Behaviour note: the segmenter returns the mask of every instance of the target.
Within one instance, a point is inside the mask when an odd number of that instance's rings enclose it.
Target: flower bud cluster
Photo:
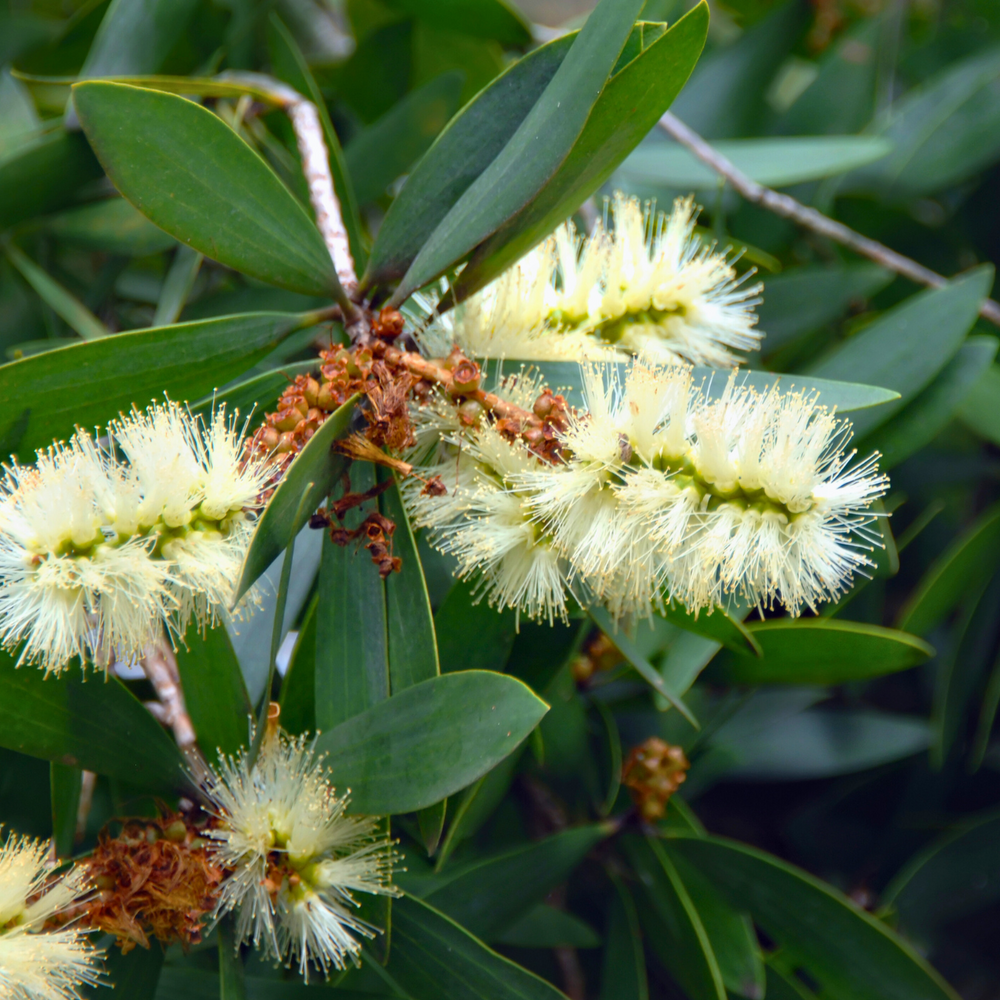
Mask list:
[[[765,609],[781,603],[793,616],[842,594],[856,572],[871,564],[867,554],[878,541],[870,505],[887,487],[873,456],[851,467],[850,426],[806,392],[752,389],[735,371],[719,396],[695,382],[689,367],[659,364],[647,355],[633,360],[621,385],[598,365],[584,366],[587,410],[572,415],[559,440],[562,456],[547,462],[517,438],[505,438],[492,423],[448,427],[438,407],[416,413],[416,427],[432,427],[443,439],[423,473],[439,477],[449,492],[443,497],[411,489],[405,495],[416,524],[429,529],[434,545],[458,559],[460,575],[477,578],[490,603],[513,607],[534,618],[565,616],[568,593],[583,603],[604,605],[615,618],[647,615],[672,600],[695,612],[722,606],[735,598]],[[519,392],[538,392],[522,381]]]
[[[446,320],[457,343],[472,356],[543,360],[611,360],[644,350],[657,359],[726,368],[743,360],[734,352],[758,349],[762,334],[754,329],[760,285],[745,285],[727,256],[702,243],[693,230],[698,210],[690,196],[676,201],[669,216],[620,193],[613,197],[610,229],[599,223],[589,237],[579,236],[569,221],[493,283],[456,310],[456,318]]]
[[[0,483],[0,635],[6,648],[23,644],[19,662],[36,662],[47,671],[60,671],[73,656],[103,660],[135,656],[166,627],[181,636],[193,615],[201,623],[214,620],[217,608],[228,605],[253,528],[247,514],[254,510],[267,476],[263,461],[243,458],[242,434],[221,410],[208,427],[173,402],[121,417],[109,425],[107,444],[98,444],[85,430],[39,454],[34,466],[11,465]]]
[[[392,841],[380,835],[380,819],[345,815],[349,797],[338,797],[330,785],[323,761],[305,746],[305,738],[291,739],[275,727],[266,737],[257,761],[251,765],[246,755],[223,759],[204,785],[217,821],[206,834],[214,843],[213,856],[229,873],[220,888],[215,916],[236,912],[236,945],[247,942],[278,960],[296,964],[306,979],[312,962],[325,972],[344,968],[348,959],[357,962],[361,947],[358,937],[372,938],[376,930],[357,915],[353,892],[397,895],[390,881],[395,857]]]
[[[91,890],[83,870],[75,866],[57,876],[51,875],[48,863],[49,844],[10,834],[0,846],[0,997],[16,1000],[73,1000],[79,996],[79,986],[96,986],[99,980],[98,953],[90,945],[81,927],[64,923],[68,911],[86,898]]]

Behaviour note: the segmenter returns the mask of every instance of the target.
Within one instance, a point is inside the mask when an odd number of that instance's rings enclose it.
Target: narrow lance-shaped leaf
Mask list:
[[[556,171],[577,140],[642,7],[642,0],[603,0],[589,18],[547,88],[501,152],[465,192],[441,222],[417,256],[391,300],[396,303],[404,302],[410,293],[447,270],[528,203]]]
[[[319,576],[316,636],[315,691],[315,717],[318,730],[327,730],[365,711],[388,697],[390,692],[385,590],[379,574],[359,540],[340,545],[333,543],[327,533],[323,540],[323,553]],[[358,462],[350,466],[351,492],[363,493],[375,486],[375,466]],[[377,510],[377,500],[371,500],[346,514],[343,525],[347,530],[356,530],[371,512]]]
[[[209,257],[263,281],[306,294],[343,297],[329,253],[314,223],[268,165],[219,118],[191,101],[170,94],[110,82],[86,82],[73,86],[74,103],[87,136],[111,180],[127,199],[165,231]]]
[[[683,87],[704,45],[708,24],[708,6],[700,3],[612,78],[594,106],[585,127],[557,171],[536,196],[478,247],[456,284],[455,295],[459,302],[498,275],[548,234],[611,176],[614,169],[648,133]]]
[[[18,669],[12,656],[0,651],[0,745],[25,754],[116,777],[128,783],[165,793],[188,783],[183,761],[177,746],[140,702],[114,676],[104,680],[100,675],[84,678],[78,666],[67,668],[61,675],[46,677],[41,670],[29,665]]]
[[[676,836],[670,846],[701,871],[738,907],[747,909],[766,932],[833,995],[860,1000],[956,1000],[957,995],[918,954],[883,923],[825,883],[775,857],[748,846],[718,837],[691,838]]]
[[[28,414],[19,445],[21,457],[29,457],[33,450],[70,435],[76,426],[88,427],[105,422],[134,405],[143,407],[165,395],[180,401],[198,399],[267,354],[294,330],[313,325],[317,318],[311,314],[253,313],[118,334],[114,337],[71,346],[0,366],[0,433]]]
[[[291,538],[295,537],[307,519],[328,494],[345,469],[348,461],[332,451],[335,442],[349,434],[357,400],[356,396],[330,415],[287,469],[258,523],[245,559],[235,597],[237,602],[287,546]],[[303,502],[303,490],[307,483],[312,483],[308,498]],[[296,513],[301,509],[304,513],[301,520],[297,520]]]

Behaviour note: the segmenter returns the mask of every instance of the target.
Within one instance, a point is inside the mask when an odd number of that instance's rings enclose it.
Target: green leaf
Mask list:
[[[120,334],[113,337],[67,347],[0,366],[0,428],[11,425],[27,410],[31,412],[20,446],[22,456],[72,434],[75,427],[102,424],[134,405],[143,407],[167,394],[176,400],[197,399],[239,370],[262,358],[292,331],[312,324],[313,318],[307,314],[258,313],[207,320]]]
[[[737,908],[747,909],[772,939],[789,950],[830,995],[858,1000],[954,1000],[958,996],[928,964],[886,926],[830,886],[795,867],[754,848],[725,839],[713,837],[697,838],[678,836],[671,839],[671,849],[702,871]]]
[[[874,264],[851,264],[832,267],[800,267],[772,276],[765,277],[762,303],[757,308],[758,328],[766,334],[761,350],[765,357],[798,337],[827,325],[843,316],[852,304],[873,295],[891,282],[894,277],[892,273]]]
[[[750,781],[792,781],[820,779],[866,770],[921,753],[931,745],[933,735],[926,720],[865,709],[837,709],[815,708],[783,717],[774,725],[723,724],[712,738],[710,754],[728,777]]]
[[[44,222],[44,230],[61,242],[86,249],[127,256],[144,256],[161,252],[175,246],[177,241],[154,225],[124,198],[116,196],[49,217]]]
[[[648,1000],[649,994],[641,929],[634,902],[624,882],[615,874],[609,873],[616,891],[611,901],[602,970],[600,1000]]]
[[[752,135],[770,110],[765,100],[770,84],[788,57],[806,25],[806,11],[793,2],[772,9],[772,13],[742,33],[730,44],[717,45],[701,59],[690,80],[677,100],[672,112],[702,136],[712,139]]]
[[[276,13],[272,11],[269,20],[269,47],[274,74],[310,100],[316,105],[328,152],[331,174],[349,244],[352,257],[358,270],[365,259],[365,252],[361,235],[361,227],[356,200],[344,162],[344,157],[340,142],[332,123],[326,103],[309,65],[293,36]]]
[[[999,346],[996,336],[971,336],[940,371],[931,384],[890,419],[865,438],[859,449],[862,453],[881,452],[880,469],[887,470],[898,464],[931,442],[958,412],[973,388],[991,366]]]
[[[46,134],[0,158],[0,231],[35,216],[57,211],[72,204],[80,188],[101,175],[101,168],[85,138],[78,133],[70,133],[60,128]]]
[[[296,536],[307,519],[329,493],[346,468],[348,461],[332,451],[336,442],[350,433],[357,397],[353,397],[329,416],[287,469],[258,523],[243,565],[235,600],[239,600],[260,576],[285,549],[292,538]],[[305,513],[299,523],[296,519],[305,486],[312,483],[309,499],[301,507]]]
[[[985,371],[979,381],[974,384],[959,407],[958,414],[963,422],[983,438],[996,444],[1000,442],[1000,365],[993,364]]]
[[[489,282],[547,235],[611,177],[612,172],[658,121],[685,83],[703,48],[708,24],[708,5],[697,5],[609,81],[592,110],[584,128],[556,172],[535,197],[478,248],[456,284],[455,293],[458,302]],[[597,19],[591,16],[586,27]]]
[[[928,194],[963,181],[994,161],[1000,149],[998,130],[1000,123],[1000,48],[994,46],[951,64],[921,87],[914,89],[895,104],[881,133],[894,145],[893,153],[884,160],[860,170],[845,181],[844,191],[876,193],[886,200],[896,202]]]
[[[446,271],[532,201],[556,172],[580,136],[614,66],[642,6],[642,0],[603,0],[589,17],[551,81],[501,152],[465,191],[431,235],[411,265],[391,301],[402,303],[411,293]]]
[[[966,730],[970,705],[981,703],[987,674],[996,654],[996,624],[1000,609],[1000,578],[995,576],[968,604],[956,628],[953,648],[937,672],[932,719],[936,736],[932,753],[932,763],[940,769]]]
[[[110,332],[81,302],[58,283],[43,269],[30,259],[13,244],[9,243],[4,248],[8,258],[43,301],[77,333],[85,340],[95,340],[108,336]]]
[[[440,845],[447,813],[448,800],[444,799],[421,810],[416,814],[421,838],[424,844],[428,857],[433,857]]]
[[[389,6],[429,25],[473,37],[496,40],[506,45],[519,47],[531,42],[531,33],[528,25],[513,6],[501,0],[388,0]]]
[[[458,71],[448,71],[412,91],[385,114],[351,141],[344,153],[345,162],[359,204],[364,205],[384,196],[390,184],[407,171],[431,145],[458,107],[464,76]]]
[[[55,845],[56,857],[62,859],[70,857],[73,853],[83,774],[79,768],[52,761],[50,765],[50,790],[52,810],[52,837]]]
[[[919,851],[892,880],[883,896],[883,906],[894,908],[906,932],[925,934],[937,927],[988,907],[1000,897],[1000,854],[996,849],[1000,832],[1000,815],[993,812],[966,820]]]
[[[700,918],[717,960],[722,978],[727,989],[751,1000],[763,1000],[765,993],[765,968],[762,953],[749,915],[736,911],[703,875],[682,857],[671,853],[667,844],[659,844],[664,852],[668,855]]]
[[[325,534],[320,568],[317,616],[315,683],[315,713],[317,730],[326,730],[354,717],[389,697],[390,687],[385,589],[376,568],[358,541],[339,547]],[[375,484],[375,467],[368,463],[354,463],[350,466],[351,490],[358,493],[370,490]],[[343,524],[349,530],[355,530],[369,513],[377,509],[377,501],[371,500],[347,513]]]
[[[13,657],[0,652],[0,746],[36,757],[108,775],[137,786],[166,793],[189,782],[178,747],[144,707],[116,678],[84,677],[78,667],[69,667],[61,674],[47,676],[35,666],[16,667]]]
[[[438,856],[436,871],[441,871],[455,848],[461,841],[475,833],[485,822],[500,804],[510,787],[522,755],[521,751],[514,751],[474,784],[465,789],[458,798],[453,800],[449,811],[452,817]]]
[[[234,927],[235,917],[230,914],[223,918],[219,925],[218,941],[219,957],[219,1000],[247,1000],[248,992],[243,961],[235,938]]]
[[[437,676],[440,672],[433,614],[415,539],[397,485],[393,484],[379,499],[380,512],[397,526],[392,541],[394,554],[401,559],[401,571],[392,573],[384,580],[390,686],[393,695],[415,683]],[[384,480],[389,474],[380,468],[379,479]]]
[[[872,385],[818,378],[808,375],[778,373],[741,369],[738,376],[741,384],[748,384],[762,393],[776,383],[792,391],[817,392],[820,403],[830,407],[836,407],[838,412],[848,412],[873,407],[882,407],[901,398],[898,391]],[[546,383],[556,391],[562,392],[571,406],[584,407],[583,376],[579,363],[562,361],[541,362],[522,362],[526,368],[539,372]],[[727,379],[719,377],[718,370],[697,366],[693,371],[696,385],[703,380],[708,398],[718,398],[724,390]],[[502,367],[497,359],[480,360],[489,378],[496,381]],[[619,378],[623,376],[628,364],[624,362],[602,363],[611,377],[616,371]],[[502,369],[509,374],[517,359],[506,359]]]
[[[438,136],[429,150],[415,166],[398,196],[393,201],[378,231],[366,272],[361,283],[363,288],[386,283],[402,276],[436,227],[461,195],[500,153],[552,78],[573,42],[574,35],[567,35],[537,48],[515,62],[459,112]]]
[[[605,609],[600,607],[592,607],[588,612],[593,620],[612,642],[621,654],[639,674],[645,682],[664,698],[694,727],[698,728],[697,720],[675,691],[668,686],[660,674],[641,653],[635,644],[613,620]]]
[[[712,640],[725,647],[739,653],[749,653],[760,656],[760,648],[755,638],[741,620],[723,609],[716,609],[696,616],[679,605],[672,605],[667,608],[665,617],[668,622],[684,630]]]
[[[753,623],[747,627],[761,649],[761,657],[733,656],[727,660],[727,674],[735,684],[837,684],[888,674],[917,665],[935,653],[933,648],[916,636],[904,632],[863,623],[821,618],[789,619],[785,618]]]
[[[156,327],[175,323],[181,314],[198,273],[204,256],[188,247],[182,245],[177,250],[166,276],[154,316],[152,325]]]
[[[197,0],[112,0],[92,44],[81,72],[82,77],[122,75],[154,72],[159,69],[175,44],[183,35],[191,17],[198,5]]]
[[[307,610],[280,690],[281,725],[287,731],[295,735],[315,731],[315,674],[318,595]]]
[[[517,679],[484,671],[466,671],[444,675],[415,685],[322,734],[316,742],[318,752],[327,752],[331,776],[339,787],[352,789],[352,810],[367,814],[392,814],[410,812],[429,806],[471,784],[510,754],[528,736],[548,709],[546,704]]]
[[[745,139],[712,142],[712,147],[753,180],[774,189],[837,175],[880,159],[891,151],[892,144],[883,138],[867,136],[835,136],[823,137],[803,136],[790,138]],[[672,142],[662,141],[644,145],[630,155],[619,168],[623,176],[633,182],[662,185],[677,189],[714,190],[719,186],[720,175],[684,147]]]
[[[640,882],[643,904],[639,909],[640,919],[651,947],[691,1000],[726,1000],[726,990],[719,964],[704,925],[694,904],[671,859],[661,843],[654,839],[631,836],[623,839],[623,846]]]
[[[492,940],[499,944],[516,947],[541,948],[569,947],[574,948],[595,948],[601,945],[600,939],[591,926],[572,914],[545,904],[538,904],[500,934],[495,935]]]
[[[104,981],[101,986],[84,988],[81,995],[89,1000],[149,1000],[157,991],[157,987],[164,961],[164,949],[156,945],[149,948],[136,947],[124,954],[118,947],[109,947],[104,958]]]
[[[897,627],[919,635],[925,635],[947,615],[963,597],[981,587],[994,571],[1000,555],[1000,505],[995,505],[986,511],[933,562],[904,606],[897,621]]]
[[[225,627],[221,623],[201,636],[194,628],[190,629],[185,644],[176,649],[176,658],[186,705],[202,752],[208,760],[214,760],[217,750],[232,756],[247,743],[252,710],[241,670]]]
[[[471,585],[463,581],[456,581],[435,614],[434,623],[442,672],[475,669],[502,671],[507,662],[517,634],[515,610],[507,608],[501,610],[490,607],[485,600],[477,600]]]
[[[177,239],[217,261],[270,284],[307,294],[343,297],[330,256],[315,224],[266,163],[215,115],[191,101],[171,94],[108,82],[86,82],[73,86],[74,103],[87,136],[112,182],[142,213]]]
[[[224,403],[228,412],[238,411],[248,416],[252,413],[258,415],[271,411],[286,388],[300,374],[315,374],[320,362],[316,359],[284,365],[280,368],[264,372],[243,381],[232,384],[227,388],[213,392],[190,404],[192,413],[212,412]]]
[[[540,841],[515,848],[498,855],[485,857],[461,869],[436,878],[445,885],[420,893],[421,897],[449,916],[477,937],[492,939],[567,879],[587,854],[614,830],[610,825],[598,824],[577,827],[554,834]]]
[[[446,916],[423,901],[407,896],[396,901],[393,910],[393,943],[388,970],[413,1000],[561,1000],[563,994],[544,980],[494,952]]]
[[[859,439],[897,412],[927,386],[958,349],[976,318],[982,302],[989,293],[993,280],[993,267],[979,267],[948,283],[945,287],[916,294],[882,316],[809,369],[808,375],[834,379],[850,377],[861,372],[874,383],[898,392],[900,398],[886,406],[852,418],[855,434]]]

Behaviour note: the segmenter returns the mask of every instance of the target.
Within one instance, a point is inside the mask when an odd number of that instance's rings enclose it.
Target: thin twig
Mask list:
[[[802,226],[839,243],[916,283],[939,289],[948,283],[946,278],[874,240],[868,238],[791,197],[768,188],[751,179],[701,137],[668,111],[657,123],[664,131],[729,182],[742,197]],[[979,311],[981,316],[1000,327],[1000,303],[986,298]]]
[[[196,737],[193,725],[187,711],[181,686],[176,659],[168,641],[164,638],[159,641],[147,645],[140,663],[160,702],[146,705],[164,724],[172,727],[178,746],[186,752],[195,745]]]

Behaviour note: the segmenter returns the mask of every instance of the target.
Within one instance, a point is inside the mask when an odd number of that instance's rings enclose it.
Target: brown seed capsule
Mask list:
[[[273,427],[265,427],[261,435],[261,443],[268,451],[272,451],[277,447],[280,437],[280,433]]]
[[[180,843],[184,841],[187,833],[187,829],[183,820],[177,819],[170,823],[162,833],[166,839],[176,843]]]
[[[303,389],[303,396],[309,407],[317,407],[317,398],[320,388],[318,381],[311,377],[307,377]]]
[[[651,737],[641,744],[633,748],[623,767],[622,782],[629,789],[636,807],[643,818],[650,822],[660,819],[664,816],[669,799],[686,779],[689,763],[681,747],[669,745],[659,737]]]
[[[292,432],[286,432],[281,434],[276,450],[277,452],[282,453],[297,451],[295,437]]]
[[[302,414],[296,407],[289,407],[278,412],[274,426],[281,432],[286,432],[293,431],[296,426],[302,418]]]
[[[456,396],[473,394],[479,390],[481,382],[481,373],[478,365],[464,357],[453,369],[453,377],[451,393]]]
[[[325,411],[332,411],[338,408],[338,402],[331,384],[327,382],[322,385],[317,394],[317,407]]]
[[[459,421],[463,426],[470,427],[477,426],[483,413],[482,406],[474,400],[467,400],[458,407],[457,413]]]

